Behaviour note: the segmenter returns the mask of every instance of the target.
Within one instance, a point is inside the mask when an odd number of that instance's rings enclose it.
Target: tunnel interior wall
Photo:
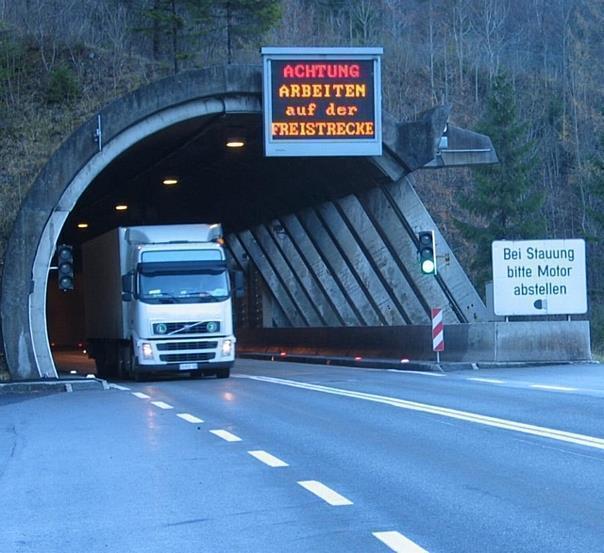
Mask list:
[[[260,274],[271,299],[262,303],[264,311],[263,326],[276,327],[355,327],[418,325],[429,323],[431,308],[440,307],[446,323],[465,323],[487,320],[485,307],[442,235],[436,231],[438,252],[449,261],[440,263],[437,276],[421,274],[417,257],[417,231],[423,229],[436,229],[436,225],[412,187],[412,176],[403,176],[398,181],[368,188],[364,191],[281,217],[239,233],[228,235],[226,239],[229,250],[239,266],[250,273],[250,265]]]
[[[60,309],[47,309],[47,323],[50,343],[52,348],[73,348],[86,343],[85,327],[84,298],[83,280],[77,274],[74,283],[74,290],[69,292],[60,291],[57,285],[52,279],[49,283],[47,301],[49,305],[60,305]]]

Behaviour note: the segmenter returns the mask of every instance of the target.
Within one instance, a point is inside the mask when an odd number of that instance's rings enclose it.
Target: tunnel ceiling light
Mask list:
[[[245,146],[245,141],[243,138],[239,137],[233,137],[226,140],[226,147],[231,148],[241,148]]]
[[[170,178],[166,178],[162,181],[164,185],[169,185],[167,186],[179,184],[178,183],[178,179],[173,177],[168,177]]]
[[[84,222],[80,222],[82,223],[78,223],[77,226],[78,229],[87,229],[89,226],[89,224]]]
[[[115,210],[118,211],[125,211],[128,209],[128,205],[124,204],[119,204],[115,205]]]
[[[234,149],[238,149],[243,148],[246,144],[246,137],[247,133],[245,128],[240,125],[228,125],[223,131],[224,142],[227,148]]]

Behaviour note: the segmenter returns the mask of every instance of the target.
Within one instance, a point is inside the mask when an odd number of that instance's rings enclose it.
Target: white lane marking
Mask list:
[[[504,429],[584,446],[604,450],[604,439],[596,437],[522,423],[515,421],[482,415],[475,413],[405,400],[391,397],[317,385],[282,379],[239,374],[237,377],[244,378],[299,388],[335,395],[348,397],[385,404],[405,409],[434,414],[451,418]]]
[[[491,383],[498,384],[504,384],[505,382],[504,380],[487,378],[473,377],[468,377],[467,380],[479,382]]]
[[[241,438],[225,430],[222,430],[218,429],[216,430],[210,430],[210,432],[228,442],[235,442],[242,441]]]
[[[133,395],[138,398],[143,399],[150,399],[150,396],[141,392],[132,392],[132,396]]]
[[[186,421],[193,424],[202,423],[205,421],[193,415],[186,413],[180,413],[176,415]]]
[[[113,383],[109,383],[108,385],[110,389],[111,388],[116,389],[122,391],[129,391],[130,389],[129,387],[118,385]]]
[[[419,371],[400,369],[386,369],[387,372],[394,372],[402,374],[416,374],[430,376],[443,377],[447,375],[443,373],[430,372],[424,371]]]
[[[170,405],[162,401],[152,401],[151,403],[156,406],[160,408],[165,410],[169,409],[173,409],[173,406]]]
[[[534,384],[529,386],[532,388],[546,390],[559,391],[563,391],[568,392],[573,391],[577,391],[577,388],[561,386],[549,385]]]
[[[383,532],[373,532],[374,536],[385,544],[393,551],[397,553],[427,553],[427,551],[416,544],[397,531],[387,531]]]
[[[287,463],[265,451],[259,450],[255,450],[253,451],[248,451],[249,454],[267,465],[274,468],[281,467],[285,467],[289,466]]]
[[[320,482],[316,481],[299,481],[297,483],[332,506],[344,506],[353,504],[351,501]]]

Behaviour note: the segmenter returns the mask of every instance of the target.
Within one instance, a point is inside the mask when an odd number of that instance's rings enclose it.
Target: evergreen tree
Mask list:
[[[144,26],[137,30],[150,34],[152,41],[152,52],[154,61],[159,61],[169,56],[174,75],[180,71],[180,62],[185,56],[180,44],[180,40],[185,28],[186,19],[182,14],[183,9],[189,7],[189,2],[185,0],[153,0],[151,5],[142,10],[143,19],[149,23],[149,27]]]
[[[145,23],[139,30],[149,35],[152,41],[153,58],[158,61],[169,57],[174,73],[178,73],[182,68],[182,61],[193,58],[200,39],[206,42],[224,43],[227,63],[232,63],[234,50],[247,43],[252,42],[259,46],[263,35],[281,18],[281,0],[152,0],[141,11],[142,18]]]
[[[539,212],[544,198],[534,187],[532,177],[534,143],[528,139],[526,125],[519,120],[512,83],[505,75],[498,75],[495,79],[488,99],[486,112],[477,130],[489,136],[492,140],[500,163],[475,170],[475,182],[469,194],[460,195],[459,204],[471,217],[471,221],[456,219],[455,223],[464,238],[475,246],[476,250],[471,265],[478,288],[482,289],[485,282],[491,278],[491,241],[505,239],[510,240],[542,238],[545,230],[543,219]]]
[[[589,284],[591,311],[591,330],[593,349],[601,354],[604,350],[604,258],[603,254],[604,246],[604,133],[601,133],[596,151],[588,162],[589,185],[593,206],[589,211],[592,234],[588,243],[589,247],[588,256]]]
[[[604,198],[604,132],[599,137],[598,147],[596,151],[588,162],[589,184],[590,191],[596,202],[596,207],[590,210],[590,216],[597,229],[595,240],[602,242],[602,231],[604,231]]]
[[[281,14],[281,0],[198,0],[199,6],[204,6],[208,16],[208,22],[218,29],[222,31],[225,40],[227,63],[233,63],[233,50],[245,42],[254,41],[260,43],[262,35],[280,20]]]

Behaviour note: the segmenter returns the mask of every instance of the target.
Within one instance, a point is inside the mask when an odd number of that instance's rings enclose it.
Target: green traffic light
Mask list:
[[[419,258],[421,272],[424,274],[436,275],[437,270],[436,267],[436,260],[435,239],[433,231],[423,231],[418,234],[418,240],[419,244],[418,249],[418,260]]]
[[[424,274],[433,274],[435,271],[435,265],[433,260],[431,259],[424,259],[421,264],[421,269]]]

